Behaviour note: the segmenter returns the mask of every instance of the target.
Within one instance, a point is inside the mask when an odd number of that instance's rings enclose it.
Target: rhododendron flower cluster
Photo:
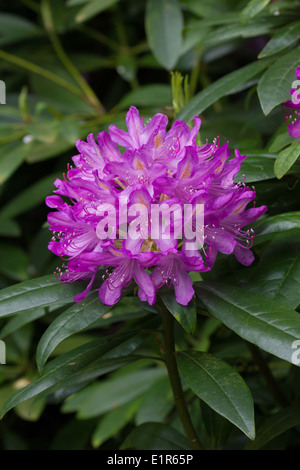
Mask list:
[[[243,183],[235,183],[234,179],[245,157],[235,150],[235,157],[231,158],[228,143],[221,146],[216,140],[211,144],[197,145],[196,139],[200,126],[200,119],[195,116],[192,130],[185,122],[177,121],[167,131],[168,117],[158,113],[146,124],[135,107],[131,107],[126,117],[128,133],[111,124],[108,132],[99,132],[96,143],[93,134],[89,135],[86,142],[80,140],[76,143],[79,154],[73,157],[74,167],[69,167],[65,180],[55,180],[55,195],[47,197],[46,202],[49,207],[58,210],[47,215],[53,235],[48,248],[64,260],[62,267],[57,269],[60,282],[70,282],[80,279],[89,279],[86,290],[76,297],[76,301],[83,300],[96,281],[100,299],[106,304],[113,305],[121,298],[123,289],[133,281],[138,285],[138,297],[151,305],[155,303],[157,292],[163,285],[173,286],[177,302],[186,306],[192,298],[194,293],[190,272],[203,272],[212,269],[218,253],[234,254],[238,261],[247,266],[251,264],[254,258],[250,249],[254,233],[251,229],[243,229],[267,211],[265,206],[246,208],[255,198],[255,192]],[[102,208],[112,206],[120,217],[120,198],[130,205],[139,204],[147,208],[151,205],[175,205],[183,211],[187,204],[204,207],[203,245],[198,249],[190,249],[184,233],[181,239],[174,237],[176,216],[165,221],[163,230],[168,229],[169,237],[165,237],[159,232],[155,238],[144,229],[151,223],[151,215],[145,212],[137,228],[138,237],[124,237],[124,225],[114,213],[107,225],[107,237],[100,236],[99,226],[110,217]],[[104,272],[100,285],[96,277],[98,272]],[[134,223],[134,217],[128,213],[128,224]],[[112,222],[118,219],[114,228]]]
[[[300,65],[296,69],[296,79],[293,83],[290,93],[292,95],[292,99],[287,101],[288,102],[283,103],[283,106],[288,108],[288,114],[286,118],[289,136],[296,138],[300,137],[300,92],[297,90],[300,85]]]

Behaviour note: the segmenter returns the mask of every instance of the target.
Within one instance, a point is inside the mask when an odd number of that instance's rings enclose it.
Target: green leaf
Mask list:
[[[300,229],[300,211],[289,212],[273,216],[260,220],[259,220],[252,224],[252,226],[255,231],[254,243],[256,244],[272,238],[278,233],[285,232],[296,229]]]
[[[265,8],[270,2],[270,0],[251,0],[241,12],[240,15],[240,19],[242,23],[247,23]]]
[[[127,437],[119,449],[123,450],[127,449],[142,450],[190,450],[190,446],[189,443],[185,437],[173,428],[165,424],[157,423],[144,423],[133,430]]]
[[[274,172],[278,179],[281,179],[288,171],[296,161],[300,155],[300,142],[296,138],[293,143],[288,147],[283,150],[279,153],[274,165]]]
[[[141,398],[137,412],[135,420],[137,426],[146,422],[163,422],[174,406],[172,391],[170,386],[170,382],[167,376],[160,379],[151,387],[149,389],[145,395]]]
[[[44,397],[43,397],[39,399],[32,398],[20,404],[15,407],[15,411],[18,416],[27,421],[34,422],[38,421],[45,408],[46,404],[46,401]]]
[[[241,170],[237,174],[235,178],[235,182],[243,181],[243,175],[246,175],[246,181],[247,183],[271,179],[275,177],[274,170],[274,161],[277,155],[265,153],[258,154],[247,152],[248,156],[241,164]]]
[[[193,13],[202,17],[211,19],[211,17],[217,16],[222,18],[222,14],[226,15],[228,10],[228,2],[225,0],[210,0],[209,2],[206,0],[184,0],[183,2],[187,9]]]
[[[218,413],[225,417],[245,433],[249,438],[254,439],[255,435],[254,414],[253,402],[251,394],[245,382],[235,369],[225,362],[217,358],[210,354],[192,350],[193,351],[180,351],[177,355],[177,359],[180,375],[187,385],[192,389],[194,393]]]
[[[185,330],[187,333],[191,334],[195,332],[197,321],[196,305],[194,301],[191,301],[188,306],[180,305],[176,300],[175,296],[172,292],[171,294],[160,294],[160,298],[161,297],[165,305],[170,312]]]
[[[16,217],[25,212],[26,212],[40,204],[44,202],[46,196],[51,194],[54,188],[54,181],[61,174],[55,173],[42,178],[35,183],[18,194],[8,202],[0,212],[0,216],[4,218],[9,217]],[[49,234],[50,237],[50,231]]]
[[[79,303],[75,304],[56,318],[44,333],[37,347],[37,361],[38,369],[41,370],[47,360],[57,345],[70,336],[82,330],[93,323],[107,312],[111,307],[102,303],[97,294],[95,294]]]
[[[260,53],[258,58],[262,58],[267,57],[280,52],[297,42],[300,36],[300,21],[288,25],[276,32]]]
[[[86,419],[98,416],[121,405],[129,402],[135,399],[147,391],[149,387],[159,378],[167,373],[164,368],[153,367],[144,370],[140,370],[126,374],[122,374],[116,377],[109,378],[104,381],[91,384],[73,395],[65,402],[62,408],[63,412],[77,412],[78,419]]]
[[[300,49],[296,48],[278,59],[262,76],[259,82],[257,90],[262,109],[265,115],[267,115],[278,105],[286,101],[290,98],[290,90],[295,79],[295,71],[300,62],[299,57],[300,53]]]
[[[196,293],[211,314],[222,321],[229,329],[233,330],[236,334],[272,354],[289,362],[292,362],[292,343],[300,337],[300,315],[296,312],[277,302],[269,299],[261,295],[242,288],[223,283],[207,283],[202,282],[194,285]]]
[[[95,1],[91,1],[81,9],[80,10],[77,14],[75,19],[77,23],[81,23],[95,16],[109,8],[118,2],[120,0],[93,0]]]
[[[45,309],[39,310],[40,309],[35,309],[31,311],[27,311],[25,314],[21,315],[17,315],[8,321],[2,329],[0,333],[0,338],[3,339],[7,336],[19,329],[23,326],[29,323],[31,323],[37,319],[40,318],[46,314],[46,310]]]
[[[0,17],[0,46],[2,46],[25,40],[30,39],[43,34],[41,30],[33,23],[26,19],[19,16],[3,12],[1,12]]]
[[[0,217],[0,236],[8,237],[12,238],[13,237],[18,237],[21,235],[21,231],[20,227],[15,221],[8,219]]]
[[[98,447],[104,442],[108,439],[117,435],[120,430],[130,421],[131,421],[137,410],[139,405],[139,401],[133,401],[135,402],[125,404],[105,414],[97,426],[92,436],[92,444],[94,448]]]
[[[16,281],[23,281],[29,278],[28,271],[28,256],[20,246],[14,245],[10,243],[0,242],[0,273],[1,273]]]
[[[141,106],[148,106],[152,107],[157,106],[161,107],[173,104],[172,103],[171,89],[169,85],[165,84],[152,84],[148,85],[145,85],[131,91],[125,95],[119,104],[120,109],[127,109],[130,105]]]
[[[251,277],[247,282],[247,287],[252,290],[267,297],[294,309],[300,304],[300,230],[297,236],[285,233],[277,235],[269,244],[261,256],[258,264],[254,269]]]
[[[0,293],[0,316],[7,316],[15,313],[27,311],[38,307],[47,306],[59,301],[63,301],[67,303],[72,301],[74,296],[78,294],[84,290],[86,284],[79,282],[81,283],[64,284],[57,281],[53,275],[48,275],[42,277],[30,280],[2,289]]]
[[[3,147],[0,156],[0,185],[4,183],[15,171],[19,168],[26,158],[28,154],[28,150],[24,144],[17,146],[11,150],[7,148]]]
[[[226,75],[209,86],[193,97],[189,103],[181,110],[176,119],[187,121],[186,122],[190,121],[193,117],[201,113],[218,100],[239,86],[243,84],[263,71],[272,61],[272,59],[265,59],[262,61],[257,61],[249,64],[237,70]]]
[[[115,348],[124,341],[126,341],[133,333],[126,333],[115,335],[111,337],[102,338],[79,347],[51,361],[45,368],[43,375],[31,384],[17,391],[4,405],[1,411],[0,418],[2,418],[8,411],[24,401],[36,396],[42,397],[60,389],[60,385],[66,387],[67,385],[67,379],[72,379],[74,375],[86,367],[91,365],[96,358]],[[102,364],[100,375],[111,370],[109,366]],[[84,380],[81,376],[81,382]]]
[[[265,421],[259,429],[258,428],[256,439],[252,442],[250,442],[246,445],[245,450],[256,450],[260,449],[273,439],[290,429],[300,424],[300,410],[299,405],[295,405],[290,407],[282,409]]]
[[[167,69],[170,70],[174,67],[179,57],[182,39],[183,18],[182,15],[179,2],[176,0],[148,0],[146,8],[145,27],[149,45],[154,55],[160,64]]]

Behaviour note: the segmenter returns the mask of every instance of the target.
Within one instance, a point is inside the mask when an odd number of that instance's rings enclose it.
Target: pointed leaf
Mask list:
[[[261,295],[242,288],[223,283],[214,283],[202,282],[194,285],[196,294],[201,300],[214,317],[218,318],[229,328],[241,337],[255,344],[264,350],[274,355],[292,363],[292,345],[294,341],[300,338],[300,314],[278,302],[269,299]]]
[[[228,364],[210,354],[197,351],[180,351],[177,356],[177,360],[180,374],[187,385],[192,389],[194,393],[218,413],[225,417],[239,428],[249,437],[253,440],[255,435],[254,414],[253,402],[252,397],[247,385],[239,374]]]
[[[165,424],[157,423],[144,423],[133,430],[127,437],[121,446],[121,450],[129,449],[140,450],[190,450],[190,446],[188,440],[181,434],[173,428]]]
[[[290,99],[290,90],[295,79],[295,71],[300,62],[299,57],[300,53],[300,49],[296,48],[278,59],[263,75],[260,80],[258,86],[258,94],[262,109],[265,115],[267,115],[278,105]]]
[[[160,294],[160,298],[161,297],[165,305],[170,312],[185,330],[187,333],[191,333],[195,332],[197,320],[196,305],[194,301],[192,301],[186,306],[182,305],[177,302],[174,294]]]
[[[92,296],[79,303],[75,304],[56,318],[44,333],[37,347],[37,364],[40,371],[43,366],[57,345],[70,336],[82,330],[94,322],[111,309],[112,306],[104,305],[97,294]]]
[[[183,18],[182,15],[179,2],[176,0],[148,0],[146,9],[145,26],[149,45],[154,55],[161,65],[170,71],[174,67],[179,57],[182,39]]]

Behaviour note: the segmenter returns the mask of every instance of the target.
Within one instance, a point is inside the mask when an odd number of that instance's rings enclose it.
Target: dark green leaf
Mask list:
[[[169,294],[160,294],[161,297],[165,305],[170,312],[174,317],[186,331],[187,333],[191,333],[195,332],[197,320],[196,305],[194,301],[191,301],[188,306],[184,306],[180,304],[176,301],[175,295],[173,293]]]
[[[263,112],[267,115],[278,105],[286,101],[290,98],[290,91],[292,84],[296,77],[295,72],[297,65],[299,65],[300,48],[296,48],[278,59],[263,75],[260,80],[258,86],[258,94]]]
[[[76,16],[76,21],[79,23],[83,22],[97,15],[103,11],[109,8],[118,2],[120,0],[93,0],[95,1],[91,1],[80,10]]]
[[[261,58],[267,57],[282,51],[290,46],[295,43],[296,43],[300,36],[300,22],[298,21],[288,25],[283,28],[274,34],[274,35],[266,45],[260,53],[258,57]]]
[[[78,419],[85,419],[98,416],[123,404],[131,401],[146,392],[151,385],[162,376],[166,374],[166,370],[163,368],[154,367],[149,369],[140,370],[126,374],[122,374],[116,377],[109,378],[105,381],[91,384],[73,395],[66,401],[63,407],[63,412],[77,412]]]
[[[177,354],[177,359],[180,375],[188,386],[192,389],[194,393],[218,413],[225,417],[243,431],[246,435],[253,440],[255,436],[254,413],[253,402],[250,391],[241,376],[228,364],[210,354],[197,351],[182,351]]]
[[[146,32],[149,44],[152,51],[159,63],[164,67],[170,70],[174,67],[179,57],[182,37],[183,20],[179,2],[176,0],[147,0],[145,23]]]
[[[300,230],[297,236],[285,233],[277,235],[270,243],[262,255],[250,278],[247,283],[247,287],[252,290],[267,297],[294,309],[300,304]]]
[[[186,438],[176,430],[166,424],[156,423],[144,423],[133,430],[127,437],[121,446],[121,450],[129,449],[142,450],[189,450],[190,446]]]
[[[74,296],[80,293],[85,288],[83,283],[76,283],[68,284],[59,283],[55,278],[53,274],[49,276],[45,276],[31,280],[25,281],[16,285],[5,288],[0,293],[0,317],[5,316],[39,307],[46,306],[58,301],[71,302]]]
[[[240,19],[242,23],[247,23],[265,8],[270,2],[270,0],[251,0],[243,9],[240,14]]]
[[[300,155],[300,143],[298,139],[294,139],[294,142],[288,147],[281,151],[278,155],[274,165],[274,172],[278,179],[281,179],[288,171],[293,165],[296,161]]]
[[[300,410],[299,405],[295,405],[288,408],[285,408],[279,411],[262,424],[262,426],[258,429],[256,439],[252,442],[248,443],[245,448],[247,450],[256,450],[260,449],[273,439],[278,436],[290,429],[300,424]]]
[[[61,343],[66,338],[82,330],[93,323],[108,311],[111,307],[102,303],[97,294],[95,294],[79,303],[75,304],[56,318],[44,333],[37,347],[37,361],[38,369],[41,370],[43,366],[57,345]]]
[[[292,362],[292,343],[300,337],[300,314],[285,306],[265,297],[242,288],[223,283],[209,283],[204,282],[196,284],[195,288],[196,294],[204,304],[212,315],[219,319],[229,328],[241,337],[255,344],[266,351],[289,362]]]
[[[263,71],[271,63],[272,59],[266,59],[263,61],[259,61],[251,63],[237,70],[226,75],[212,84],[196,95],[190,101],[180,112],[176,118],[188,122],[196,115],[200,114],[219,99],[239,86],[243,84]]]

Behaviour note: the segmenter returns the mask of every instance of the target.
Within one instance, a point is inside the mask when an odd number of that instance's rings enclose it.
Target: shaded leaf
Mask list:
[[[293,310],[275,301],[269,299],[261,295],[242,288],[223,283],[209,283],[203,282],[195,285],[195,292],[213,316],[219,319],[229,328],[241,337],[258,346],[262,349],[289,362],[292,362],[292,343],[300,337],[300,315]]]
[[[253,440],[255,435],[254,414],[253,401],[248,387],[240,375],[228,364],[210,354],[197,351],[180,351],[177,356],[177,360],[180,374],[187,385],[192,389],[194,393],[218,413],[225,417],[239,428],[249,437]]]

